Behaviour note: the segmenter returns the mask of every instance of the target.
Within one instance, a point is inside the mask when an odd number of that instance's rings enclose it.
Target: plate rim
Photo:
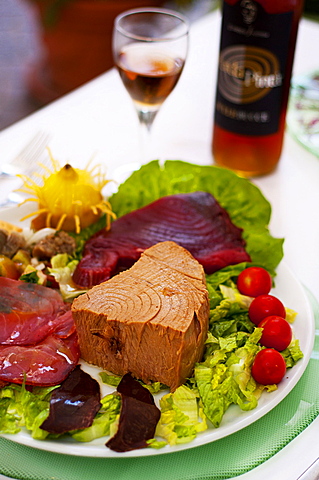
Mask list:
[[[218,429],[207,430],[201,433],[192,441],[188,443],[172,446],[168,445],[160,449],[147,448],[121,453],[115,452],[105,447],[105,443],[109,437],[101,437],[106,440],[100,445],[101,439],[97,439],[98,444],[77,442],[72,439],[68,441],[61,441],[61,439],[51,440],[37,440],[32,438],[30,434],[24,429],[20,432],[16,434],[0,434],[1,437],[16,443],[48,452],[56,453],[66,455],[96,458],[111,458],[146,457],[183,451],[212,443],[239,431],[260,419],[278,405],[292,390],[298,382],[303,374],[309,362],[313,348],[315,336],[315,323],[313,310],[305,289],[284,260],[279,265],[277,269],[277,280],[282,279],[283,273],[303,297],[299,299],[302,303],[307,322],[307,333],[302,349],[304,356],[287,374],[288,381],[284,381],[284,384],[279,384],[278,390],[268,394],[273,395],[265,405],[258,405],[255,409],[248,412],[239,411],[241,418],[236,421],[234,429],[232,424],[225,426],[221,425]],[[10,214],[9,210],[17,212],[15,207],[6,210],[14,224],[14,220]],[[267,393],[263,392],[261,398],[264,398]],[[0,211],[0,218],[1,220],[3,211]],[[97,368],[92,366],[86,366],[89,368]],[[212,432],[219,432],[212,436]],[[234,408],[239,409],[235,404]],[[95,371],[102,371],[98,369]],[[296,321],[298,321],[298,315]]]

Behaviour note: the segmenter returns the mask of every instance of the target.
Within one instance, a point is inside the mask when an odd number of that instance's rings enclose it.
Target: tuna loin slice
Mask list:
[[[147,249],[132,267],[75,299],[72,306],[72,311],[78,333],[81,353],[83,359],[115,374],[122,375],[129,373],[145,382],[156,381],[164,383],[173,391],[191,375],[195,363],[201,359],[208,330],[209,306],[208,295],[203,267],[196,261],[188,251],[173,242],[162,242]]]
[[[212,273],[226,266],[251,260],[245,249],[245,243],[242,237],[242,230],[234,225],[225,209],[223,209],[212,195],[206,192],[195,192],[186,194],[178,194],[164,197],[144,207],[125,215],[114,221],[110,231],[101,230],[86,243],[83,258],[76,268],[73,277],[74,282],[83,287],[90,287],[107,280],[119,271],[130,267],[139,258],[142,251],[157,243],[169,240],[173,241],[187,249],[203,266],[207,274]]]

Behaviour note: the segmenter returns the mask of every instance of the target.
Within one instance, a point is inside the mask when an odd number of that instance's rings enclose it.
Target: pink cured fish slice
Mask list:
[[[79,350],[77,334],[73,333],[71,336],[63,340],[55,335],[50,335],[44,340],[37,345],[25,346],[4,345],[0,346],[0,380],[21,384],[25,381],[27,385],[47,386],[60,384],[77,365],[79,358]]]
[[[68,337],[75,329],[69,304],[65,304],[58,292],[43,286],[10,279],[5,277],[0,277],[0,319],[1,323],[0,336],[0,344],[25,345],[37,344],[54,331],[60,330],[59,337]]]
[[[121,270],[131,267],[139,258],[142,252],[151,246],[164,241],[171,240],[187,249],[204,268],[206,273],[210,274],[226,266],[251,260],[245,249],[245,242],[242,237],[242,230],[233,224],[226,210],[222,208],[213,196],[206,192],[194,192],[186,194],[179,194],[163,197],[146,206],[125,215],[114,221],[110,231],[102,230],[89,239],[85,246],[82,259],[78,265],[73,275],[74,282],[82,287],[89,288],[105,281]]]
[[[49,288],[16,280],[0,277],[0,319],[1,323],[0,336],[0,381],[4,381],[21,384],[25,381],[27,385],[37,385],[41,386],[56,385],[62,382],[77,365],[80,355],[77,333],[75,331],[75,326],[69,304],[64,303],[59,293]]]

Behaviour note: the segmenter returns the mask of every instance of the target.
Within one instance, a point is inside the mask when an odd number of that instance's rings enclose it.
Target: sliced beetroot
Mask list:
[[[117,387],[117,391],[124,396],[131,397],[135,398],[141,402],[150,404],[151,405],[155,405],[153,396],[147,388],[145,388],[136,380],[129,374],[125,374],[122,378],[120,382]]]
[[[185,194],[179,194],[163,197],[146,206],[122,216],[113,222],[110,231],[102,230],[89,239],[85,246],[82,259],[77,266],[73,275],[74,282],[80,286],[87,288],[105,281],[123,269],[131,267],[144,250],[160,242],[167,241],[173,241],[185,248],[201,263],[208,274],[229,265],[251,260],[245,249],[245,242],[242,237],[242,230],[233,224],[226,210],[222,208],[213,196],[206,192],[194,192]]]
[[[50,410],[48,418],[42,424],[40,428],[54,434],[62,434],[68,431],[82,429],[91,426],[94,418],[101,406],[100,401],[100,390],[98,382],[81,369],[80,365],[77,365],[60,387],[53,391],[50,402]]]
[[[147,447],[147,440],[154,438],[156,426],[160,418],[160,411],[155,404],[152,394],[129,374],[125,374],[117,388],[118,392],[121,394],[122,400],[121,410],[118,428],[116,433],[105,445],[112,450],[119,452],[123,452]]]

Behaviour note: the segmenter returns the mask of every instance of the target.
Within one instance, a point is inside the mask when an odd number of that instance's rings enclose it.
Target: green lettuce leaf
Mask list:
[[[48,268],[49,273],[55,278],[59,285],[60,292],[64,301],[71,301],[76,297],[84,293],[86,290],[76,288],[72,280],[72,275],[79,261],[73,258],[64,252],[63,254],[57,254],[51,258],[51,267]]]
[[[196,438],[197,434],[207,429],[206,419],[199,401],[198,395],[196,391],[183,384],[173,392],[162,397],[160,401],[161,412],[161,416],[156,428],[155,435],[163,438],[171,445],[186,443]]]
[[[294,339],[287,348],[283,351],[281,353],[284,358],[286,365],[287,368],[292,368],[302,357],[303,359],[303,354],[300,348],[298,339]]]
[[[24,385],[20,385],[10,384],[0,390],[0,433],[18,433],[22,427],[26,427],[30,432],[33,438],[42,440],[46,438],[49,434],[45,431],[39,428],[48,415],[49,411],[50,393],[58,386],[48,387],[34,387],[32,392],[27,390]]]
[[[249,265],[245,262],[238,264],[234,265],[230,265],[209,275],[206,275],[206,280],[208,284],[212,287],[216,289],[221,284],[225,284],[230,281],[234,278],[237,278],[242,271]]]
[[[248,180],[240,177],[228,170],[214,166],[201,166],[181,161],[168,160],[164,166],[160,166],[158,160],[148,163],[135,172],[120,186],[118,190],[109,200],[115,213],[118,217],[146,205],[162,196],[180,193],[187,193],[197,191],[205,191],[211,193],[228,212],[234,224],[244,229],[243,236],[247,243],[246,248],[251,257],[253,264],[263,266],[273,275],[283,256],[283,239],[277,239],[271,236],[268,229],[271,212],[271,207],[258,188]]]
[[[68,234],[74,238],[76,243],[76,257],[81,259],[81,255],[85,244],[88,239],[92,237],[95,233],[102,229],[106,227],[107,223],[106,215],[102,215],[97,222],[96,222],[81,230],[81,232],[77,234],[73,232],[68,232]]]
[[[251,376],[251,366],[256,354],[261,348],[258,344],[261,334],[261,329],[256,328],[253,333],[249,335],[242,332],[236,333],[224,338],[219,339],[220,349],[215,350],[211,355],[207,356],[204,362],[196,364],[194,375],[197,387],[202,401],[205,414],[215,427],[219,427],[224,414],[231,404],[235,404],[245,411],[253,409],[257,406],[258,400],[264,387],[257,384]]]
[[[19,279],[20,280],[26,282],[26,283],[41,284],[40,277],[38,276],[38,272],[37,270],[33,270],[33,271],[28,272],[30,273],[22,274]]]

